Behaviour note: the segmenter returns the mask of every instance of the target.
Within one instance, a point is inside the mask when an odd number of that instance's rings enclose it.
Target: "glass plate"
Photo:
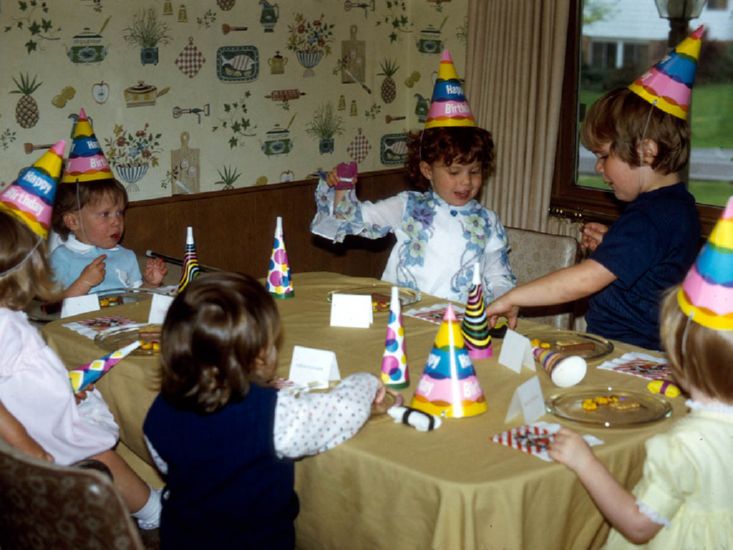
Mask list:
[[[332,294],[372,295],[373,312],[382,312],[389,311],[391,295],[391,285],[385,284],[363,287],[330,291],[327,296],[328,303],[332,301]],[[421,300],[421,292],[406,288],[398,288],[399,298],[402,307],[416,303]]]
[[[161,325],[142,323],[110,328],[101,332],[96,336],[94,341],[98,346],[107,351],[115,351],[138,340],[142,340],[143,344],[131,353],[131,355],[152,355],[159,352],[160,335]]]
[[[570,355],[575,355],[580,356],[588,360],[597,359],[606,355],[612,352],[614,348],[613,344],[604,338],[593,334],[546,328],[539,328],[526,331],[524,335],[531,339],[536,339],[543,343],[549,344],[549,349]]]
[[[546,401],[547,411],[561,418],[578,422],[598,425],[611,428],[655,422],[671,415],[672,408],[669,402],[662,398],[655,395],[628,390],[617,389],[607,387],[599,388],[576,389],[550,396]],[[595,404],[595,410],[590,404]]]

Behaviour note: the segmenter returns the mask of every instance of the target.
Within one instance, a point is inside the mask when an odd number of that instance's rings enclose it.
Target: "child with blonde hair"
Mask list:
[[[729,548],[733,539],[733,475],[730,464],[733,453],[733,370],[730,365],[733,353],[733,205],[732,196],[724,213],[683,284],[672,289],[664,299],[661,312],[661,337],[675,380],[691,398],[687,403],[690,412],[665,432],[647,440],[643,477],[631,493],[616,481],[579,435],[564,427],[558,432],[550,450],[550,456],[575,472],[595,503],[614,529],[609,536],[606,549],[631,548],[643,543],[649,548]]]
[[[58,298],[58,290],[51,277],[45,245],[58,172],[44,172],[43,166],[54,166],[53,162],[45,163],[43,158],[32,167],[21,173],[19,179],[0,194],[0,350],[0,403],[26,429],[28,437],[34,441],[59,464],[66,465],[91,457],[102,462],[111,470],[116,485],[141,528],[152,529],[158,526],[160,507],[160,495],[139,478],[113,449],[118,440],[118,426],[98,390],[88,391],[79,404],[75,398],[66,368],[29,322],[23,311],[35,297],[48,303]],[[45,154],[57,155],[57,148]],[[39,450],[31,446],[36,454]]]
[[[198,276],[178,295],[168,310],[161,334],[162,389],[150,408],[143,427],[150,452],[166,480],[160,534],[162,548],[246,548],[293,549],[295,544],[294,523],[299,506],[294,487],[294,459],[329,450],[354,435],[370,416],[372,403],[382,402],[385,389],[374,375],[363,373],[350,375],[328,393],[294,394],[274,387],[282,327],[275,302],[260,283],[247,275],[219,272]]]

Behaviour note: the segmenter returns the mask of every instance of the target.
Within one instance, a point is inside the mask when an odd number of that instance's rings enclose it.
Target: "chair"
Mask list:
[[[109,477],[99,471],[70,466],[60,466],[36,459],[10,446],[0,438],[0,546],[3,550],[28,549],[70,549],[74,548],[143,550],[143,546],[138,529],[131,518],[124,502]]]
[[[518,285],[531,281],[541,276],[564,267],[574,265],[579,257],[579,249],[577,241],[573,237],[548,234],[519,228],[506,227],[507,236],[510,248],[509,259],[511,267],[516,277]],[[572,329],[574,304],[562,304],[555,306],[546,306],[531,308],[522,308],[519,316],[564,329]]]

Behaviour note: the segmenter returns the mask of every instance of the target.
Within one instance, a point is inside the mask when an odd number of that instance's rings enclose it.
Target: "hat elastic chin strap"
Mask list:
[[[21,269],[24,264],[31,258],[34,253],[38,248],[43,240],[40,236],[35,244],[27,254],[14,266],[10,268],[3,272],[0,272],[0,278],[5,277]]]

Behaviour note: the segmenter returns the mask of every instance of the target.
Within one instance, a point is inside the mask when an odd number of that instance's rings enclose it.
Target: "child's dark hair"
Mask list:
[[[35,297],[45,302],[54,302],[60,299],[60,294],[52,278],[52,272],[48,262],[45,242],[39,242],[41,238],[30,230],[26,225],[13,214],[0,210],[0,306],[15,310],[23,310]]]
[[[610,143],[610,151],[631,166],[640,166],[639,146],[643,138],[657,142],[658,152],[651,166],[653,170],[665,175],[678,172],[688,164],[690,152],[690,127],[686,121],[665,112],[651,104],[627,88],[620,88],[606,93],[595,102],[587,112],[582,128],[581,137],[583,145],[592,151],[597,151]]]
[[[196,278],[175,299],[168,310],[161,334],[161,355],[162,373],[161,394],[170,402],[180,408],[201,413],[212,413],[232,401],[240,400],[247,395],[251,382],[268,382],[259,377],[257,366],[263,359],[263,353],[280,343],[281,324],[277,308],[273,299],[259,282],[248,275],[220,272],[203,274]]]
[[[660,313],[661,341],[669,359],[674,378],[688,391],[693,386],[709,396],[733,405],[733,369],[729,363],[733,354],[733,331],[715,330],[704,326],[687,317],[678,305],[677,294],[680,287],[676,286],[667,292],[662,304]]]
[[[430,164],[441,160],[447,167],[455,163],[469,164],[479,160],[485,177],[493,172],[495,155],[494,150],[494,145],[491,134],[487,130],[477,127],[440,127],[427,129],[421,132],[413,132],[408,135],[408,155],[406,166],[410,183],[417,190],[424,191],[430,188],[430,182],[422,175],[419,162],[424,161]]]
[[[62,239],[66,240],[70,232],[63,219],[65,214],[79,210],[89,203],[93,204],[109,196],[115,200],[122,200],[124,210],[128,205],[128,196],[125,187],[118,181],[114,179],[108,179],[87,182],[67,183],[59,183],[57,191],[52,218],[53,229],[60,235]]]

